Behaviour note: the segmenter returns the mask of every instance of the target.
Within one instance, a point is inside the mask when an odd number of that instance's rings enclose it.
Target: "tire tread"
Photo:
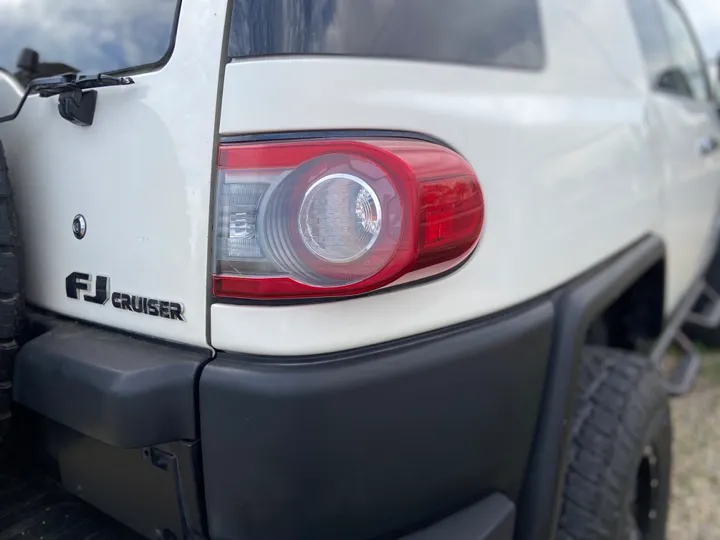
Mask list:
[[[18,222],[4,149],[0,141],[0,442],[8,430],[11,417],[13,365],[18,347],[15,340],[21,329],[25,305],[22,278],[22,261],[23,255]]]
[[[666,395],[657,372],[645,357],[625,351],[600,347],[585,347],[583,355],[575,414],[572,426],[572,438],[557,538],[565,540],[615,540],[630,480],[634,484],[635,462],[638,449],[642,451],[648,418],[658,410],[667,417],[667,426],[669,430],[669,413]],[[627,477],[630,470],[633,478]]]

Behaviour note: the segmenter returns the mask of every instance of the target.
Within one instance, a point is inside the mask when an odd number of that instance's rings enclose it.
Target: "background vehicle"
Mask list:
[[[0,166],[1,309],[4,412],[14,396],[14,436],[3,448],[80,498],[148,538],[272,539],[489,538],[663,538],[671,453],[667,393],[688,390],[698,357],[679,329],[688,319],[712,327],[720,316],[703,276],[717,246],[720,123],[692,28],[672,0],[503,0],[364,0],[196,0],[94,4],[53,0],[41,26],[25,6],[0,21],[0,49],[28,47],[16,75],[0,73],[0,114],[15,117],[0,126],[9,173]],[[67,529],[90,510],[44,484],[7,477],[8,492],[25,510],[0,517],[0,529],[33,538]],[[673,340],[686,347],[686,355],[665,381],[655,367]],[[123,536],[94,514],[82,526]]]

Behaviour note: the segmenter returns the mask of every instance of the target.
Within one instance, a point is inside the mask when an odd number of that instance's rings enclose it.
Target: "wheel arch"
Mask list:
[[[517,531],[516,539],[553,538],[559,516],[562,491],[570,442],[570,420],[573,415],[573,405],[582,350],[593,324],[609,317],[617,327],[608,333],[611,339],[628,339],[632,332],[651,337],[658,334],[662,326],[662,292],[664,288],[666,246],[661,238],[649,233],[616,255],[592,269],[558,291],[553,300],[556,317],[552,350],[532,453],[527,467],[522,495],[518,509]],[[643,313],[639,306],[659,290],[661,297],[657,313]],[[617,314],[622,309],[630,309],[633,315],[631,324],[617,324]]]
[[[663,329],[664,317],[665,273],[665,261],[664,257],[657,261],[613,301],[599,313],[595,319],[591,322],[586,335],[586,343],[593,345],[599,345],[628,350],[646,352],[647,345],[659,337]]]

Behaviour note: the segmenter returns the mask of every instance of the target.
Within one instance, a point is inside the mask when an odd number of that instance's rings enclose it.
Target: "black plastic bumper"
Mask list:
[[[311,358],[292,365],[277,365],[277,360],[221,354],[202,371],[199,395],[205,493],[210,537],[217,540],[260,539],[362,540],[393,532],[398,535],[458,511],[493,493],[502,493],[514,502],[519,494],[537,420],[552,332],[552,306],[548,301],[490,321],[466,325],[363,350]]]
[[[139,340],[122,335],[77,324],[57,322],[46,332],[24,345],[17,359],[14,380],[14,397],[18,402],[50,419],[103,442],[121,448],[136,448],[171,441],[196,439],[195,402],[194,379],[200,367],[209,357],[209,351],[192,350]]]
[[[546,301],[501,316],[371,348],[312,358],[266,358],[221,354],[208,363],[209,353],[159,344],[73,323],[51,323],[22,348],[15,367],[15,399],[42,418],[46,451],[56,462],[65,488],[149,537],[165,529],[180,538],[191,531],[219,540],[344,539],[396,538],[410,533],[421,539],[441,538],[447,528],[466,529],[467,538],[511,540],[515,505],[521,488],[536,425],[552,334],[552,305]],[[153,457],[158,453],[168,464],[160,468]],[[198,457],[198,441],[202,446],[202,462]]]

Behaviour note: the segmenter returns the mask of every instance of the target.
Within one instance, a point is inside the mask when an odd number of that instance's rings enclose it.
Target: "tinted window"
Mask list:
[[[630,0],[630,8],[633,17],[642,51],[646,62],[649,75],[655,86],[663,86],[661,82],[663,78],[675,63],[673,59],[657,2],[657,0]]]
[[[667,33],[671,51],[678,70],[686,81],[693,98],[700,100],[708,101],[710,97],[707,79],[706,66],[687,21],[675,3],[671,0],[658,0]]]
[[[648,70],[654,89],[668,93],[700,100],[708,100],[709,94],[704,62],[697,48],[691,31],[685,19],[673,0],[630,0],[630,8]]]
[[[416,59],[530,69],[541,69],[544,59],[539,10],[536,0],[234,0],[229,50],[230,57],[290,54],[329,54]]]
[[[682,0],[685,11],[692,21],[694,29],[699,39],[708,70],[708,74],[713,87],[713,97],[716,101],[720,101],[720,91],[718,63],[720,56],[720,3],[716,0]]]
[[[162,59],[170,47],[173,35],[177,0],[0,0],[0,67],[10,72],[15,72],[18,55],[24,47],[32,48],[40,53],[41,68],[51,75],[69,68],[86,72],[115,71],[155,63]]]

